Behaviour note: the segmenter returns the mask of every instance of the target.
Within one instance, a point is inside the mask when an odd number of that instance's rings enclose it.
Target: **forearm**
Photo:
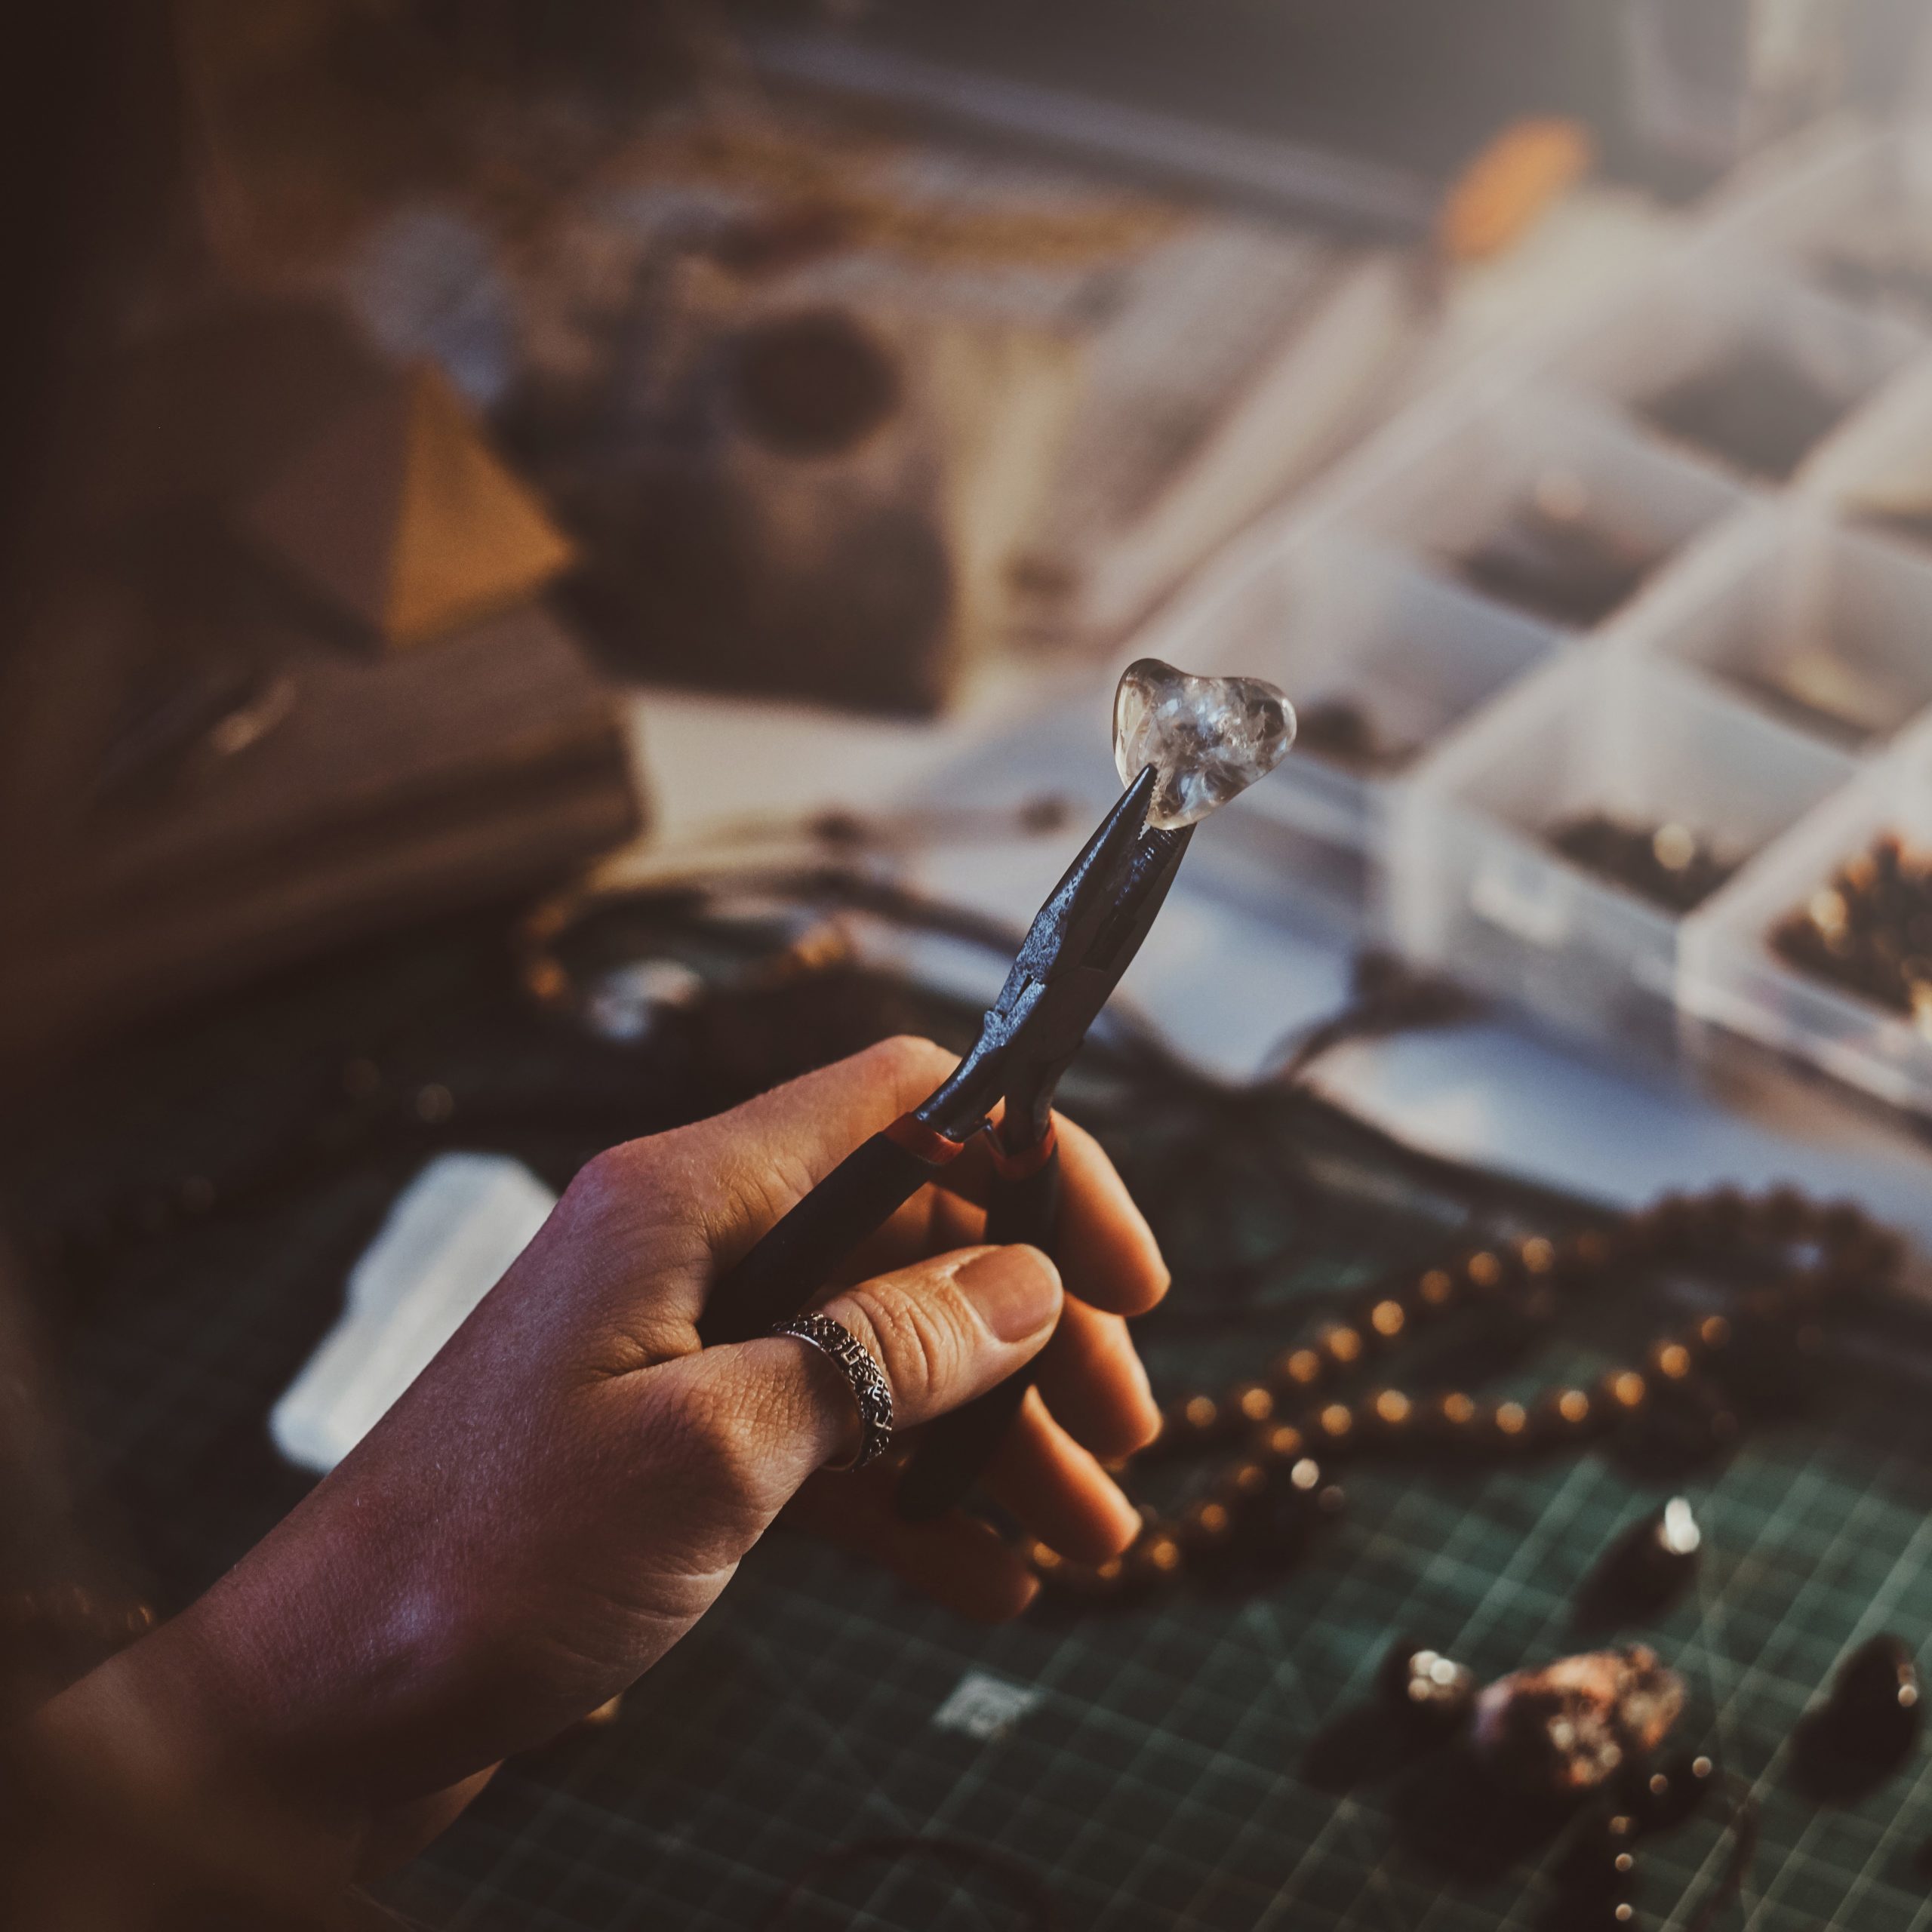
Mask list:
[[[223,1684],[228,1660],[210,1651],[192,1613],[103,1664],[29,1718],[5,1740],[2,1920],[54,1932],[137,1931],[189,1922],[221,1923],[223,1909],[251,1915],[238,1922],[326,1926],[368,1922],[344,1900],[371,1834],[374,1820],[334,1801],[288,1763],[269,1764],[234,1719]]]

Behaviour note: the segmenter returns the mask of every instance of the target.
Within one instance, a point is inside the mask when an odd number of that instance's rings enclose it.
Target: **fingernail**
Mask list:
[[[1139,1509],[1117,1487],[1113,1491],[1109,1506],[1113,1518],[1112,1546],[1108,1553],[1109,1557],[1124,1555],[1146,1525]]]
[[[954,1278],[966,1293],[988,1329],[1001,1342],[1016,1343],[1030,1337],[1057,1318],[1060,1304],[1060,1280],[1057,1269],[1043,1252],[1027,1246],[1007,1246],[989,1249],[962,1264]]]
[[[1136,1448],[1146,1448],[1159,1432],[1162,1420],[1161,1411],[1153,1395],[1146,1368],[1137,1353],[1132,1358],[1132,1365],[1136,1374],[1136,1392],[1140,1414],[1140,1438]]]

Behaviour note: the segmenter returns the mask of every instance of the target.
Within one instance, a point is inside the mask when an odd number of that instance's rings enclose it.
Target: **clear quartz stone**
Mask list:
[[[1151,657],[1131,663],[1120,678],[1115,702],[1113,751],[1121,781],[1130,784],[1151,764],[1159,775],[1147,823],[1152,827],[1172,830],[1195,823],[1275,768],[1294,742],[1297,724],[1293,708],[1277,687],[1257,678],[1193,676]]]

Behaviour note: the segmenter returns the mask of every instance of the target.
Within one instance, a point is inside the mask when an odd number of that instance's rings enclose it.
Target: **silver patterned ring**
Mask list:
[[[862,1431],[859,1448],[851,1461],[832,1466],[845,1472],[863,1468],[886,1451],[892,1436],[894,1410],[891,1387],[871,1354],[846,1328],[831,1317],[814,1311],[773,1327],[773,1336],[796,1337],[819,1350],[835,1365],[848,1384],[857,1407]]]

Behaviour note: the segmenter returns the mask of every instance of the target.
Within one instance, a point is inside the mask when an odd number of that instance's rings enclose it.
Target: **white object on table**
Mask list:
[[[518,1161],[502,1155],[450,1152],[432,1159],[396,1200],[379,1232],[350,1273],[344,1311],[270,1414],[270,1434],[280,1452],[300,1466],[325,1473],[341,1460],[405,1391],[533,1238],[554,1207],[558,1196]]]

